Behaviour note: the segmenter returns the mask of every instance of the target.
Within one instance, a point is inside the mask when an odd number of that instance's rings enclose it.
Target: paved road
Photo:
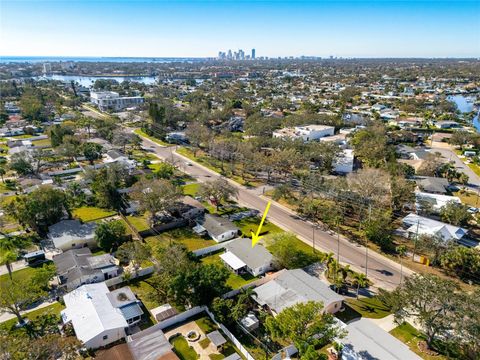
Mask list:
[[[455,166],[457,170],[464,173],[469,176],[469,185],[475,187],[480,187],[480,177],[466,164],[461,160],[455,152],[448,147],[436,145],[439,144],[434,142],[432,149],[431,147],[431,152],[439,152],[443,157],[449,161],[453,161]]]
[[[314,234],[315,240],[315,247],[326,252],[332,252],[336,254],[338,246],[337,237],[323,231],[317,230],[313,231],[311,224],[301,219],[292,211],[273,201],[268,216],[269,220],[283,229],[297,234],[301,240],[312,246]],[[387,289],[392,289],[400,283],[400,265],[393,261],[371,250],[368,250],[367,276],[374,282],[375,286]],[[175,146],[169,147],[162,147],[143,137],[144,146],[153,150],[160,157],[169,161],[173,160],[180,169],[194,177],[200,182],[208,181],[220,177],[220,175],[176,153]],[[366,249],[358,244],[352,243],[340,236],[340,261],[344,264],[350,264],[353,270],[365,272],[366,262]],[[268,200],[259,195],[258,189],[248,189],[234,182],[230,181],[239,191],[238,202],[245,206],[257,209],[263,212]],[[404,274],[412,274],[410,270],[404,268]]]

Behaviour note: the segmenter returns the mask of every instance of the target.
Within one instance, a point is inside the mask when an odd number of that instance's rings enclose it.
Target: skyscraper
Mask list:
[[[254,47],[251,51],[251,59],[254,60],[255,58],[255,51]]]

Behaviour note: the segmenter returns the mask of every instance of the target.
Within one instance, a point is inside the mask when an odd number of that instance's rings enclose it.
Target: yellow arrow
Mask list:
[[[262,227],[265,220],[271,204],[270,200],[267,204],[260,223],[256,233],[256,235],[253,231],[251,232],[252,236],[252,248],[256,245],[261,238],[259,235]]]

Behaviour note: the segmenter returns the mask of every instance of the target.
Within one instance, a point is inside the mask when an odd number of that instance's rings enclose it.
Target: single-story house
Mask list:
[[[261,306],[272,313],[275,316],[285,309],[299,303],[305,303],[309,301],[323,302],[325,312],[334,313],[341,309],[343,302],[343,297],[330,289],[329,286],[316,277],[310,275],[300,269],[284,270],[275,278],[260,286],[255,289],[256,296],[252,298]]]
[[[49,227],[48,237],[53,243],[55,248],[65,251],[74,248],[87,247],[95,248],[97,245],[95,239],[95,230],[97,226],[96,222],[82,223],[77,220],[63,220]]]
[[[102,283],[88,284],[82,286],[63,296],[66,308],[61,313],[62,320],[64,324],[71,323],[77,337],[84,345],[87,349],[96,349],[125,338],[127,329],[133,325],[139,322],[143,313],[139,302],[129,287],[124,287],[110,292],[106,284]]]
[[[436,194],[446,194],[448,190],[449,184],[448,180],[444,178],[434,177],[428,177],[415,177],[415,181],[417,185],[421,191]]]
[[[235,238],[238,234],[239,230],[237,226],[236,226],[229,220],[216,215],[206,214],[203,218],[197,219],[197,225],[193,229],[197,234],[207,233],[211,238],[217,242],[221,242]]]
[[[205,207],[198,201],[189,196],[184,196],[180,203],[178,204],[177,209],[179,213],[179,216],[185,219],[189,220],[193,220],[198,218],[202,216],[206,211]]]
[[[105,164],[118,163],[124,166],[130,170],[131,170],[135,169],[136,165],[135,161],[130,159],[125,155],[119,151],[114,149],[110,149],[112,150],[108,150],[104,156],[104,162]]]
[[[266,272],[272,270],[273,266],[273,255],[267,250],[262,245],[258,244],[253,247],[250,245],[252,244],[251,239],[245,238],[238,238],[229,243],[225,247],[227,251],[219,256],[227,266],[229,268],[237,274],[247,272],[254,276],[262,275]]]
[[[437,121],[435,124],[436,127],[442,129],[446,129],[457,128],[461,127],[460,124],[454,121]]]
[[[468,230],[463,228],[438,221],[411,213],[402,219],[402,224],[407,234],[408,238],[414,239],[417,235],[422,236],[438,237],[442,239],[446,242],[451,240],[455,241],[459,241],[467,235]]]
[[[453,196],[439,194],[435,194],[423,192],[415,192],[416,200],[416,205],[417,209],[421,209],[423,204],[427,203],[431,204],[433,210],[438,212],[446,205],[451,202],[458,203],[456,204],[461,204],[460,198]]]
[[[333,168],[334,172],[341,174],[347,174],[352,172],[354,167],[354,153],[352,149],[344,149],[339,157],[334,160],[333,164]]]
[[[85,284],[101,282],[119,275],[121,270],[113,256],[108,254],[93,256],[89,248],[80,248],[78,249],[72,249],[54,256],[53,261],[55,265],[59,283],[63,285],[70,291],[80,286]]]
[[[342,355],[341,360],[370,360],[374,359],[403,360],[421,360],[421,358],[410,350],[408,346],[382,329],[369,319],[363,318],[355,320],[344,326],[347,331],[347,336],[339,341],[343,344]]]

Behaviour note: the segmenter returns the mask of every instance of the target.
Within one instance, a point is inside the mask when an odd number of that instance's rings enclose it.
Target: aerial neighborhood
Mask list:
[[[0,350],[2,359],[133,359],[137,360],[212,359],[338,359],[351,360],[478,359],[480,304],[480,131],[479,119],[480,63],[476,60],[367,59],[259,58],[257,52],[220,52],[217,58],[172,62],[60,61],[0,62],[0,263]]]

